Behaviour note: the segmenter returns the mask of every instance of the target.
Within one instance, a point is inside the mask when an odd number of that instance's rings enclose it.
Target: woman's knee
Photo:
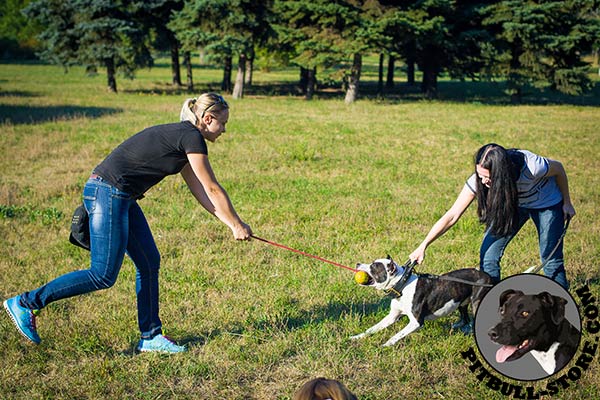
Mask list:
[[[94,284],[94,285],[97,290],[101,290],[111,288],[116,282],[118,275],[118,271],[115,273],[101,272],[98,270],[93,268],[89,270],[90,278]]]

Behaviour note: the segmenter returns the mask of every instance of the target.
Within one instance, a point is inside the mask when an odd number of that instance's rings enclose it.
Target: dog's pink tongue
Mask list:
[[[506,359],[512,355],[517,349],[517,347],[516,346],[512,346],[504,345],[497,351],[496,356],[496,360],[498,363],[502,363],[506,361]]]

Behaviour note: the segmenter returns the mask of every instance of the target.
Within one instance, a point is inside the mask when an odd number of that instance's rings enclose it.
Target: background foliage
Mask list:
[[[0,27],[7,28],[0,38],[0,44],[8,48],[0,52],[3,58],[15,57],[9,47],[22,46],[29,49],[39,39],[38,55],[44,60],[67,67],[74,64],[84,65],[92,72],[101,67],[106,68],[108,88],[117,92],[116,72],[131,78],[137,69],[152,65],[157,51],[170,50],[174,84],[181,85],[179,69],[179,50],[183,52],[188,91],[194,89],[189,53],[200,50],[212,58],[212,63],[223,67],[221,90],[232,94],[234,98],[243,98],[245,85],[251,85],[256,55],[267,54],[271,61],[285,62],[300,69],[300,87],[309,100],[320,81],[332,80],[347,91],[345,101],[351,103],[358,97],[362,58],[370,54],[380,54],[378,95],[383,95],[384,59],[387,59],[387,89],[393,86],[394,64],[397,59],[407,66],[407,82],[414,83],[416,67],[422,72],[420,90],[428,99],[438,96],[438,80],[444,73],[459,79],[506,81],[506,91],[514,102],[519,102],[528,86],[577,95],[588,91],[593,87],[588,75],[589,61],[587,56],[597,59],[600,46],[600,2],[593,0],[550,1],[546,0],[513,1],[467,0],[419,0],[399,2],[380,0],[272,0],[260,2],[244,0],[191,0],[114,1],[82,0],[6,0],[6,12],[0,16]],[[238,64],[235,85],[231,85],[234,64]]]

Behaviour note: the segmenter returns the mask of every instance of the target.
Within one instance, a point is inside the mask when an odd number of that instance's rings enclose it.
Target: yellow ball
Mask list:
[[[369,280],[369,276],[366,272],[361,270],[362,271],[357,271],[354,276],[354,279],[357,284],[362,285],[366,284]]]

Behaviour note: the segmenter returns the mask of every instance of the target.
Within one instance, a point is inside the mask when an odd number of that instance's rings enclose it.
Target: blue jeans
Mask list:
[[[160,264],[160,255],[145,217],[135,198],[128,194],[117,189],[98,177],[87,181],[83,193],[83,200],[90,217],[91,264],[89,269],[76,271],[65,274],[32,291],[24,293],[21,301],[23,306],[32,309],[40,309],[57,300],[109,288],[115,284],[126,252],[136,266],[136,283],[138,323],[142,338],[149,339],[162,332],[158,306],[159,295],[158,276]]]
[[[531,209],[519,208],[519,215],[520,218],[517,230],[513,233],[507,236],[499,237],[492,235],[488,230],[485,234],[480,250],[480,269],[489,274],[494,282],[500,281],[500,261],[508,244],[518,232],[530,217],[537,228],[541,260],[544,263],[560,239],[564,229],[564,216],[562,208],[562,201],[556,205],[545,209]],[[564,265],[563,252],[563,245],[562,240],[555,252],[544,267],[544,274],[548,277],[554,280],[568,290],[569,286],[566,276]]]

